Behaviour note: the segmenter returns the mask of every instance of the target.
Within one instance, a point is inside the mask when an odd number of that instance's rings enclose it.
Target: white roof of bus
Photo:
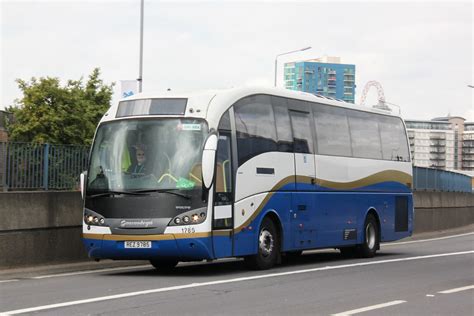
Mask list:
[[[160,98],[188,98],[185,117],[205,118],[209,123],[209,127],[217,127],[218,122],[223,113],[233,104],[244,97],[257,94],[264,94],[315,102],[324,104],[382,114],[396,116],[386,111],[366,107],[326,97],[303,92],[279,88],[267,87],[245,87],[241,88],[235,88],[229,89],[200,91],[188,93],[171,91],[159,93],[141,93],[126,98],[119,101],[128,101],[141,99]],[[111,106],[100,122],[114,120],[118,107],[118,103]],[[127,117],[128,118],[137,118],[137,116]],[[150,115],[145,115],[141,117],[150,117]],[[175,116],[180,117],[180,115]]]

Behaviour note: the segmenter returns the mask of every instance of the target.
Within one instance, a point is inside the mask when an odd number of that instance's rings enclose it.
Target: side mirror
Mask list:
[[[214,178],[215,168],[215,163],[217,147],[218,139],[216,132],[210,134],[206,140],[202,156],[202,174],[203,184],[206,189],[209,189],[211,186]]]
[[[80,174],[80,188],[82,199],[84,199],[85,195],[85,188],[87,176],[87,171],[85,171]]]

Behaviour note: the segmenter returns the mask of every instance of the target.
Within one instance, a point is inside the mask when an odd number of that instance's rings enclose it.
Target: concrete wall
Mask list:
[[[474,194],[468,193],[436,192],[426,192],[418,191],[414,193],[415,213],[415,221],[414,234],[420,233],[443,230],[465,226],[474,223]]]
[[[82,230],[82,203],[79,192],[9,192],[0,194],[0,268],[7,268],[41,264],[75,262],[88,259],[81,240]],[[415,234],[425,232],[441,230],[469,225],[474,223],[474,194],[460,193],[415,192]]]
[[[82,218],[82,201],[79,192],[11,192],[7,193],[0,193],[0,267],[12,267],[50,263],[58,263],[88,260],[86,253],[81,241],[82,228],[81,224]]]

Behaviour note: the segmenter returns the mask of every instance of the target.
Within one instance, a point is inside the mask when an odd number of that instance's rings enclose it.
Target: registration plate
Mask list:
[[[124,248],[152,248],[152,246],[151,241],[125,241],[124,244]]]

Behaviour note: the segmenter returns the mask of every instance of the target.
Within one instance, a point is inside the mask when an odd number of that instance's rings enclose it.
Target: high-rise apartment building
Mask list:
[[[416,120],[405,120],[407,128],[413,161],[414,166],[428,167],[452,170],[461,170],[474,171],[474,122],[465,122],[465,118],[448,116],[433,119],[428,121]]]
[[[284,76],[285,88],[300,91],[317,94],[342,100],[347,102],[354,103],[355,97],[355,65],[347,64],[340,64],[340,57],[324,57],[322,58],[296,62],[285,63],[284,68]]]

